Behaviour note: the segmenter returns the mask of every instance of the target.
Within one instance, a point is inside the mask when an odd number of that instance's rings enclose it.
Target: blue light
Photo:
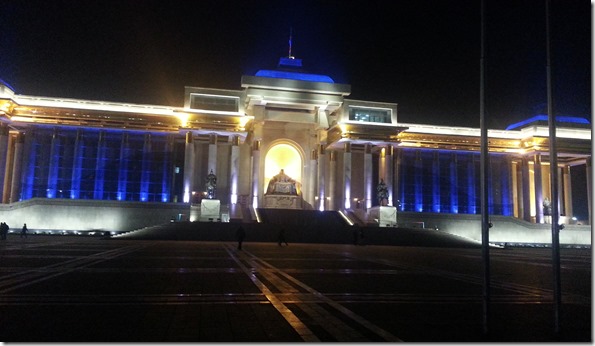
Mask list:
[[[284,79],[299,80],[304,81],[315,82],[334,83],[334,80],[328,76],[322,75],[310,74],[294,72],[283,71],[269,70],[259,70],[255,76],[260,77],[272,78],[279,79]]]
[[[521,127],[528,124],[539,121],[548,121],[548,115],[537,115],[530,118],[516,123],[508,126],[505,130],[512,130],[516,128]],[[555,118],[557,123],[567,123],[582,124],[587,125],[591,123],[587,119],[578,117],[562,116],[556,116]]]

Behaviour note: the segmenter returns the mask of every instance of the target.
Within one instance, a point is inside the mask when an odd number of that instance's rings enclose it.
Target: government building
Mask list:
[[[304,72],[300,58],[282,57],[277,67],[241,77],[241,90],[228,90],[186,86],[183,106],[148,105],[22,95],[6,84],[0,84],[0,217],[17,225],[26,221],[30,228],[62,229],[91,227],[112,230],[141,227],[172,220],[227,222],[258,222],[259,209],[296,209],[340,212],[353,223],[393,227],[406,222],[429,222],[444,225],[444,220],[470,217],[475,220],[480,212],[480,129],[399,122],[397,104],[349,99],[351,85],[337,83],[329,76]],[[527,228],[546,223],[543,200],[551,197],[547,115],[538,115],[502,130],[488,129],[489,163],[488,182],[490,215]],[[591,224],[591,125],[586,119],[559,116],[556,123],[560,221],[567,224]],[[587,191],[587,200],[578,200],[572,196],[573,183]],[[581,202],[590,213],[581,220],[573,220],[575,210]],[[386,225],[382,221],[381,209],[395,210],[398,219],[389,217]],[[587,179],[572,179],[578,170]]]

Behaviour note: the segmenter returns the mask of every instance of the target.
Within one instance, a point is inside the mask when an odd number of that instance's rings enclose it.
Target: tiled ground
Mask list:
[[[480,249],[443,248],[416,246],[373,246],[296,244],[280,247],[274,243],[245,243],[241,252],[233,242],[119,240],[68,236],[30,236],[27,240],[11,236],[0,244],[0,342],[277,342],[393,342],[472,342],[574,341],[591,342],[591,249],[561,249],[562,301],[559,333],[554,333],[551,248],[511,248],[490,250],[491,290],[488,317],[490,333],[484,334],[483,265]]]

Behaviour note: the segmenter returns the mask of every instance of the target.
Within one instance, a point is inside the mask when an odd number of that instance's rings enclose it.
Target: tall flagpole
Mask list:
[[[550,18],[550,0],[546,0],[546,64],[547,98],[548,121],[549,133],[549,141],[551,200],[552,211],[551,216],[552,254],[553,280],[554,289],[553,287],[554,329],[557,335],[560,331],[561,285],[560,272],[559,233],[560,229],[559,220],[559,203],[557,158],[555,117],[553,109],[552,75],[551,71]]]
[[[489,227],[490,229],[488,210],[488,190],[487,175],[489,166],[488,147],[488,134],[485,116],[485,34],[485,0],[481,0],[481,42],[480,65],[480,122],[481,142],[480,165],[481,213],[482,257],[484,271],[483,294],[483,331],[486,336],[489,332],[489,318],[490,296],[490,270],[489,247]]]

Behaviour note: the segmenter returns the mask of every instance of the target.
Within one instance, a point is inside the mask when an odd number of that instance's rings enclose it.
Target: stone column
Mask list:
[[[440,192],[440,165],[439,154],[438,150],[433,152],[432,169],[432,212],[440,213],[441,209]]]
[[[255,140],[252,145],[252,204],[254,208],[257,208],[259,204],[260,178],[259,180],[260,157],[260,140]]]
[[[543,198],[544,200],[542,185],[541,155],[538,153],[534,155],[534,175],[535,207],[536,213],[535,219],[537,224],[544,223],[543,208]]]
[[[364,154],[364,201],[363,206],[365,210],[370,209],[373,205],[373,169],[372,152],[371,154],[372,145],[368,143],[366,145],[365,143]],[[380,179],[384,179],[383,175],[384,171],[380,168],[379,170]],[[382,156],[379,162],[380,167],[384,166],[383,165],[383,159]]]
[[[193,136],[192,132],[186,132],[185,151],[184,169],[183,192],[183,203],[191,203],[192,195],[194,187],[194,171],[195,161]]]
[[[336,155],[337,155],[336,151],[330,151],[329,174],[329,184],[327,200],[328,201],[327,205],[326,210],[335,210],[335,200],[336,172],[336,168],[337,164]]]
[[[240,140],[239,136],[236,135],[232,137],[231,147],[230,168],[230,196],[231,204],[237,204],[238,200],[239,171],[240,163],[240,147],[239,149]]]
[[[529,162],[527,158],[523,156],[522,161],[522,189],[523,219],[526,221],[531,222],[531,211],[530,204],[531,206],[530,183],[530,179]]]
[[[344,147],[343,160],[343,175],[344,179],[343,183],[344,189],[343,187],[344,200],[343,205],[338,208],[341,209],[349,209],[351,206],[351,161],[352,157],[351,150],[351,143],[347,142]]]
[[[6,174],[7,159],[8,147],[8,140],[9,130],[8,126],[4,123],[0,123],[0,196],[3,196],[4,192],[4,185]]]
[[[565,165],[562,170],[563,189],[564,193],[563,199],[564,203],[564,211],[565,215],[569,218],[573,217],[572,194],[572,184],[571,180],[570,167],[569,165]]]
[[[15,144],[13,161],[11,179],[11,185],[9,203],[19,202],[20,196],[22,166],[24,145],[25,137],[24,133],[18,133]]]
[[[128,161],[129,150],[128,133],[123,133],[122,136],[120,148],[119,159],[118,184],[118,189],[116,197],[118,201],[124,201],[128,199],[126,197],[127,193],[128,171],[128,167],[129,159]]]
[[[458,207],[459,209],[458,202],[458,183],[457,160],[457,154],[452,152],[451,161],[449,166],[450,176],[450,207],[451,213],[459,213]]]
[[[586,175],[587,191],[588,213],[588,219],[589,225],[592,225],[592,171],[591,173],[592,165],[592,157],[588,157],[586,160]]]
[[[105,167],[105,132],[100,130],[97,146],[96,162],[95,171],[95,176],[94,187],[93,198],[97,200],[102,200],[103,198],[104,187]]]
[[[318,167],[317,162],[318,154],[316,149],[311,150],[309,168],[309,174],[308,189],[307,198],[306,202],[313,208],[311,209],[316,209],[316,198],[315,200],[316,191]]]
[[[318,148],[318,175],[317,173],[318,179],[318,204],[317,209],[321,211],[325,210],[326,201],[325,186],[326,176],[327,176],[325,168],[326,168],[327,158],[326,152],[323,145],[319,143]]]
[[[217,138],[218,140],[217,134],[211,134],[209,138],[208,155],[208,165],[207,174],[208,174],[212,171],[216,176],[217,172]],[[215,196],[217,195],[216,193]]]
[[[73,161],[71,181],[71,186],[70,199],[80,199],[80,189],[82,173],[82,164],[84,152],[83,151],[83,134],[81,130],[77,130],[75,137],[74,146]]]
[[[386,168],[384,180],[387,186],[389,196],[388,197],[388,206],[393,206],[394,204],[393,200],[394,192],[394,152],[394,148],[392,145],[389,145],[385,148],[384,152],[386,164]]]
[[[141,172],[140,193],[140,201],[145,202],[149,200],[150,173],[151,161],[152,146],[151,139],[151,135],[152,134],[148,133],[144,135],[144,140],[142,152]]]
[[[57,196],[58,170],[59,172],[59,149],[60,141],[57,128],[53,130],[50,146],[49,162],[48,171],[46,198],[56,198]]]

